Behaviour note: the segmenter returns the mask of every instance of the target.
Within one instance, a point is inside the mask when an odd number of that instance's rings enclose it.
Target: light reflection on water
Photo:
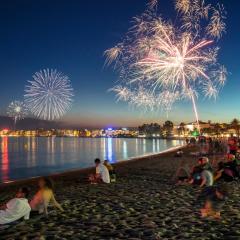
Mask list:
[[[8,181],[9,170],[9,166],[8,149],[8,137],[3,137],[1,146],[2,158],[1,168],[2,176],[2,181]]]
[[[17,138],[11,137],[0,137],[0,182],[4,182],[12,180],[50,174],[76,168],[84,168],[92,166],[95,158],[107,159],[113,163],[122,160],[126,160],[133,157],[159,152],[175,146],[183,144],[183,142],[178,140],[143,139],[111,138],[68,138],[48,137],[44,138],[30,137],[21,137]]]

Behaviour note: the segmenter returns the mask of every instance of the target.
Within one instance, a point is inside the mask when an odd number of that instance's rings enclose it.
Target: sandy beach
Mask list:
[[[65,211],[62,213],[50,208],[50,213],[48,217],[41,215],[34,216],[28,221],[21,221],[10,225],[0,226],[0,239],[72,239],[130,239],[134,240],[143,239],[240,239],[240,223],[239,202],[240,186],[231,182],[233,193],[223,209],[221,220],[202,219],[199,215],[199,207],[196,200],[200,190],[196,187],[188,186],[176,186],[171,180],[177,168],[185,162],[191,165],[196,161],[196,157],[190,156],[189,152],[194,151],[194,148],[185,148],[183,158],[174,158],[174,152],[165,153],[120,163],[115,166],[117,173],[117,182],[109,185],[90,185],[83,182],[86,177],[94,169],[87,169],[53,176],[57,201],[61,203]],[[4,184],[0,186],[0,204],[12,198],[17,188],[24,185],[30,186],[32,194],[36,191],[36,178],[11,184]]]

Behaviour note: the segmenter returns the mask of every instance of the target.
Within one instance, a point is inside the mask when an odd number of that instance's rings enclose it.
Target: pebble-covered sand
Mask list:
[[[83,183],[83,179],[89,171],[76,172],[54,177],[56,197],[66,211],[61,213],[51,209],[48,217],[36,215],[27,221],[20,221],[12,225],[0,226],[0,239],[8,240],[13,239],[83,239],[89,240],[98,239],[106,240],[111,239],[115,240],[119,239],[130,240],[144,239],[148,240],[155,239],[232,239],[240,239],[240,184],[231,184],[233,191],[232,195],[224,207],[221,220],[201,219],[199,212],[199,207],[196,203],[196,198],[199,193],[199,189],[188,186],[175,186],[171,180],[174,173],[182,161],[191,162],[197,158],[191,157],[185,150],[185,154],[184,158],[174,158],[172,153],[164,154],[160,156],[150,157],[136,161],[131,161],[117,165],[116,169],[118,176],[117,183],[106,185],[89,185]],[[11,186],[4,186],[0,188],[0,203],[3,203],[10,198],[19,184]],[[30,186],[35,183],[27,182]],[[35,191],[34,186],[31,190]]]

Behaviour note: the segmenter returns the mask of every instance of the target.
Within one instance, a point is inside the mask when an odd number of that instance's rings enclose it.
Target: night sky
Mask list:
[[[131,24],[132,17],[141,14],[145,9],[147,0],[95,0],[91,1],[63,0],[6,0],[1,2],[0,9],[0,77],[1,85],[0,108],[1,115],[5,114],[7,105],[13,100],[23,99],[25,84],[36,71],[45,68],[53,68],[63,72],[70,77],[74,89],[75,97],[71,111],[63,119],[64,121],[81,126],[136,126],[144,122],[162,122],[166,120],[166,114],[150,113],[146,114],[128,107],[127,103],[116,103],[115,95],[107,90],[113,87],[118,78],[117,74],[113,72],[112,68],[104,68],[104,61],[103,52],[121,41]],[[240,19],[240,0],[222,0],[228,13],[227,24],[227,33],[219,43],[221,48],[219,62],[225,65],[230,73],[226,85],[215,102],[198,98],[199,113],[202,120],[224,121],[228,122],[235,117],[240,118],[240,33],[239,29]],[[192,121],[194,117],[190,103],[180,103],[175,106],[168,118],[175,122],[184,121]],[[172,17],[173,13],[173,0],[160,0],[160,8],[165,18]]]

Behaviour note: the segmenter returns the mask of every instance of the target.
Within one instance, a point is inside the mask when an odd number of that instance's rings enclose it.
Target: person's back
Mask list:
[[[5,224],[13,222],[22,218],[26,219],[25,220],[29,219],[31,208],[26,197],[28,196],[27,190],[18,190],[22,192],[19,193],[18,191],[16,198],[11,199],[4,207],[3,210],[0,210],[0,224]]]
[[[96,167],[96,174],[99,174],[100,175],[103,182],[106,183],[110,183],[110,177],[109,172],[106,166],[105,166],[101,163],[99,163]]]
[[[210,171],[205,169],[205,170],[202,171],[201,175],[202,181],[201,186],[212,186],[213,184],[213,175]]]
[[[116,182],[116,173],[114,168],[107,159],[106,161],[105,159],[104,164],[107,168],[109,172],[111,184],[113,182]]]

